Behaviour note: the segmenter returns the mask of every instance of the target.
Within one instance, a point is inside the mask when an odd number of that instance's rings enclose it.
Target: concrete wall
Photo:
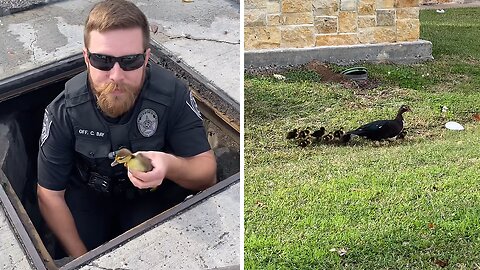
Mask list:
[[[262,49],[291,48],[306,48],[341,45],[391,43],[417,41],[419,37],[420,24],[419,19],[419,0],[245,0],[244,27],[246,51]]]

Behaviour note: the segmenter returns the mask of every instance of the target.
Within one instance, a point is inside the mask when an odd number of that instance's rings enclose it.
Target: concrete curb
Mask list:
[[[254,67],[252,68],[278,65],[276,66],[299,65],[304,64],[314,60],[342,65],[350,65],[363,62],[384,63],[393,63],[408,64],[421,62],[429,60],[433,60],[432,53],[432,43],[424,40],[387,44],[371,44],[336,46],[328,46],[312,48],[286,49],[263,50],[249,51],[245,52],[244,57],[244,68]]]

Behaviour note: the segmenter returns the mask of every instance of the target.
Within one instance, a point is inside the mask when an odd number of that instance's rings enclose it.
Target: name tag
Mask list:
[[[105,136],[105,132],[92,130],[86,129],[77,128],[76,131],[78,135],[86,137],[97,138],[104,138]]]

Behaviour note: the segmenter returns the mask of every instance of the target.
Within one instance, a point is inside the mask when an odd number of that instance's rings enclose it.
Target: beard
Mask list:
[[[142,77],[141,84],[137,86],[135,86],[113,82],[102,84],[94,84],[89,74],[89,81],[92,89],[97,99],[97,105],[103,113],[109,117],[114,118],[118,117],[122,115],[127,112],[134,107],[135,101],[141,89],[141,85],[143,85],[144,78]],[[111,94],[116,90],[120,91],[123,93],[120,95]]]

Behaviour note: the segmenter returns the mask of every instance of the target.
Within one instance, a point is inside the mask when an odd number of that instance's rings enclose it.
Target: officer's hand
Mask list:
[[[141,189],[154,188],[162,184],[167,172],[168,164],[169,159],[168,154],[162,152],[150,151],[141,151],[136,153],[140,153],[151,160],[153,168],[150,172],[143,172],[129,169],[128,176],[133,185]]]

